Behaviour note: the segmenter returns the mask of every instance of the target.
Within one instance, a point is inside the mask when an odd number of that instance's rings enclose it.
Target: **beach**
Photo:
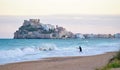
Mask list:
[[[98,55],[90,56],[85,56],[69,57],[61,57],[47,58],[43,60],[32,61],[28,61],[24,62],[14,63],[2,65],[0,65],[0,70],[96,70],[94,69],[99,68],[107,64],[110,58],[111,59],[115,54],[115,52],[111,52],[107,53]]]

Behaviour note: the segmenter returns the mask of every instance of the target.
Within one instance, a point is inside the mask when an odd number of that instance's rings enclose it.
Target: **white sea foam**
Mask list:
[[[73,53],[74,50],[74,53],[78,51],[79,51],[78,46],[72,47],[63,47],[59,48],[55,46],[57,45],[53,44],[48,44],[50,43],[46,44],[42,44],[41,46],[37,47],[31,47],[19,48],[7,50],[1,50],[0,53],[0,58],[8,58],[21,57],[27,55],[39,53],[43,51],[45,52],[46,50],[46,52],[50,51],[54,51],[57,52],[58,50],[59,54],[58,55],[63,52],[64,54],[64,52],[67,53],[68,51],[69,54]],[[94,52],[90,55],[98,54],[98,52],[104,52],[102,53],[106,52],[120,50],[118,49],[119,45],[120,44],[98,44],[100,45],[90,46],[82,46],[83,52],[89,52],[87,53]],[[54,54],[53,52],[52,54]]]
[[[0,58],[11,58],[23,56],[31,54],[39,53],[41,51],[52,51],[58,48],[56,46],[55,44],[43,44],[39,47],[31,47],[19,48],[7,50],[1,50],[0,53]]]
[[[57,50],[58,49],[55,44],[45,43],[40,46],[42,47],[39,47],[39,50],[44,51],[51,51],[56,49]]]

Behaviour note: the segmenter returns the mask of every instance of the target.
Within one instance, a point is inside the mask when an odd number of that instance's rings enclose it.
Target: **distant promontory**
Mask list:
[[[65,28],[57,26],[56,24],[56,26],[49,24],[42,24],[40,21],[40,19],[30,19],[28,20],[24,20],[24,21],[23,25],[18,29],[20,30],[17,30],[14,34],[14,39],[40,39],[45,38],[43,39],[47,38],[45,39],[58,38],[72,38],[73,34],[73,33],[66,30]]]
[[[42,24],[40,21],[40,19],[30,19],[28,20],[24,20],[24,22],[22,26],[14,33],[14,39],[58,39],[73,38],[78,38],[82,39],[93,38],[120,38],[120,33],[112,34],[91,34],[93,33],[89,34],[83,34],[79,33],[73,34],[72,32],[68,31],[64,28],[57,25],[56,26],[49,24]]]

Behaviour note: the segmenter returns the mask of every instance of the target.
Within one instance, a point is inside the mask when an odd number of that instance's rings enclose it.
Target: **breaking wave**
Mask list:
[[[11,58],[23,56],[27,55],[34,54],[38,53],[42,51],[50,51],[57,50],[57,48],[55,44],[42,44],[41,46],[37,47],[36,48],[35,46],[31,47],[18,48],[7,50],[0,50],[0,58],[9,58],[7,57]]]

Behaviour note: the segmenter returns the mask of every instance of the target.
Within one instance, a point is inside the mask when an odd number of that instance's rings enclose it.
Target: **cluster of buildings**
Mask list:
[[[75,33],[75,38],[79,38],[83,39],[88,38],[120,38],[120,33],[112,34],[85,34],[77,33],[76,35]]]

